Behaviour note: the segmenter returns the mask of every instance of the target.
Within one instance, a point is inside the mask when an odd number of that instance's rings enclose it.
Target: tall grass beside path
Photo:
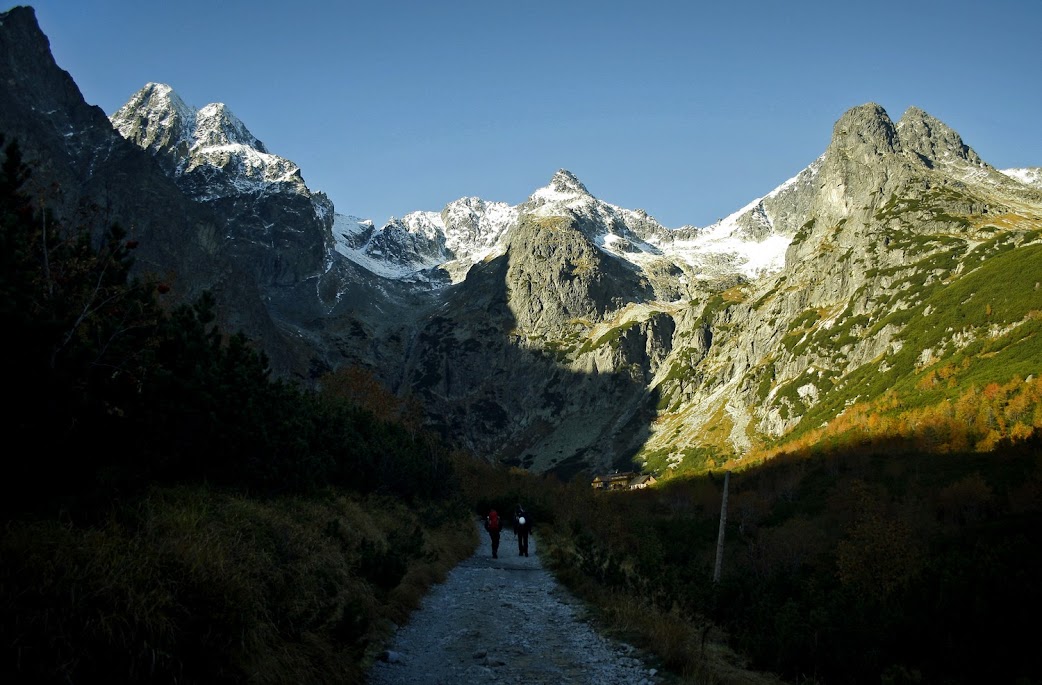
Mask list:
[[[418,603],[427,589],[475,548],[472,518],[445,504],[407,507],[397,499],[326,492],[318,496],[259,500],[198,487],[154,490],[132,504],[117,505],[106,518],[87,526],[59,520],[7,521],[0,537],[0,680],[6,683],[94,682],[211,683],[361,683],[365,658]]]

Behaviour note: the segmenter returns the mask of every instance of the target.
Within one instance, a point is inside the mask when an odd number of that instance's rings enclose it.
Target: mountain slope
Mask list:
[[[676,363],[659,385],[669,407],[659,418],[656,434],[645,447],[644,457],[660,468],[696,454],[694,447],[710,446],[718,457],[728,453],[741,455],[755,445],[784,437],[798,425],[803,430],[833,420],[850,404],[877,398],[895,385],[913,384],[924,368],[964,354],[981,340],[1011,335],[1005,327],[1035,326],[1030,296],[1042,271],[1042,264],[1030,256],[1042,230],[1042,194],[990,168],[945,125],[912,107],[896,126],[877,105],[853,108],[839,120],[818,172],[820,187],[810,200],[808,218],[788,250],[785,270],[734,295],[735,302],[713,317],[717,347],[695,368]],[[1028,276],[1001,297],[1014,297],[1020,304],[1005,311],[1002,323],[981,318],[994,315],[996,292],[981,292],[979,316],[965,318],[943,293],[986,286],[975,272],[1001,270],[990,264],[1011,248],[1022,251]],[[994,380],[1008,381],[1011,373],[996,371]],[[924,326],[935,333],[924,338]]]

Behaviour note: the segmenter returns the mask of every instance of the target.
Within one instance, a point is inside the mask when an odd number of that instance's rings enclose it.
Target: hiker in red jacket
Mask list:
[[[491,543],[492,555],[493,559],[498,558],[498,552],[500,541],[500,537],[502,524],[498,514],[495,509],[491,509],[485,520],[485,529],[489,534]]]

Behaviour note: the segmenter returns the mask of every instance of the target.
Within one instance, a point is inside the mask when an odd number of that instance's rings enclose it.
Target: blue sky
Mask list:
[[[440,210],[449,202],[468,195],[517,205],[564,167],[575,174],[596,197],[628,209],[644,209],[666,226],[709,225],[792,177],[824,151],[836,121],[848,108],[875,101],[896,121],[909,106],[917,106],[950,125],[989,163],[999,168],[1042,166],[1042,0],[910,0],[883,2],[729,0],[711,4],[693,1],[471,1],[266,2],[231,0],[40,0],[31,3],[59,66],[71,73],[86,101],[111,114],[149,81],[167,83],[192,107],[223,101],[272,152],[297,162],[310,189],[328,193],[338,211],[378,222],[416,210]]]

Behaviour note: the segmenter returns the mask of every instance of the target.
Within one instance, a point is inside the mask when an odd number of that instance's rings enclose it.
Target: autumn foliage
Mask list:
[[[912,403],[890,390],[875,401],[854,404],[824,427],[806,432],[797,439],[784,441],[779,445],[754,451],[744,458],[749,461],[763,461],[783,452],[817,452],[840,448],[857,452],[860,445],[892,444],[896,448],[933,453],[984,452],[1026,444],[1042,434],[1042,377],[1013,378],[1005,383],[991,382],[982,387],[971,386],[959,394],[924,406],[908,406]],[[955,371],[951,366],[925,372],[917,385],[924,390],[948,383],[954,384]]]

